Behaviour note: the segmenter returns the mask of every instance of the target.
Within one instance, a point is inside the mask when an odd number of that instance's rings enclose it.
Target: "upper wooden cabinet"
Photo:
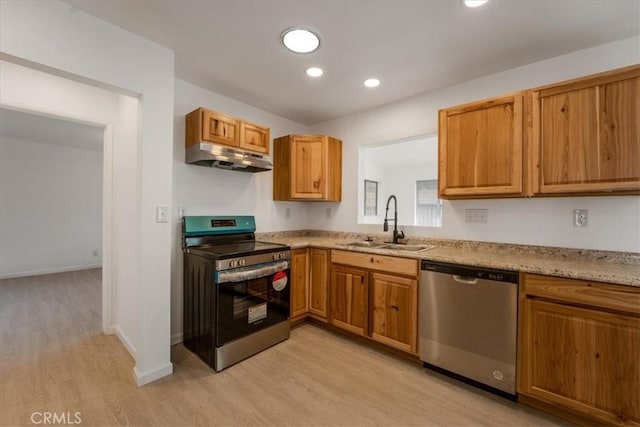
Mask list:
[[[274,139],[273,200],[334,201],[341,201],[342,159],[342,141],[328,136],[318,135],[289,135]]]
[[[506,96],[446,109],[439,110],[439,166],[438,171],[439,193],[441,198],[472,198],[496,196],[513,197],[523,195],[523,93]]]
[[[640,65],[532,90],[532,190],[534,194],[544,195],[573,194],[600,192],[637,192],[640,188]]]
[[[230,116],[213,111],[201,107],[189,113],[186,117],[186,147],[204,141],[240,148],[245,150],[267,155],[269,154],[269,150],[270,132],[269,128],[261,126]]]

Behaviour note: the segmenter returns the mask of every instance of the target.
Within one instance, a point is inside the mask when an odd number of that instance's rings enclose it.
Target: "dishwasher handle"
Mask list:
[[[474,285],[472,284],[477,284],[478,280],[478,278],[474,278],[466,276],[455,275],[451,275],[456,282],[468,284]]]

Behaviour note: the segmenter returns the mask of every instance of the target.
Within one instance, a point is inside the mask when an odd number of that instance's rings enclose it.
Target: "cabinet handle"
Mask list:
[[[375,258],[371,257],[370,262],[373,263],[374,263],[374,259]]]
[[[399,307],[395,305],[391,305],[389,306],[397,311],[399,311]]]
[[[315,189],[319,188],[319,181],[314,181],[313,184],[314,188],[317,188]]]
[[[360,276],[361,280],[361,284],[364,284],[364,276]]]

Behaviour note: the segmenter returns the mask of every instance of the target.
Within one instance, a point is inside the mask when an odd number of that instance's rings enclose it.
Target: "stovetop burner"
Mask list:
[[[205,244],[188,248],[192,252],[196,252],[209,255],[217,259],[221,259],[251,254],[258,254],[286,250],[290,248],[286,245],[266,242],[257,241],[246,241],[219,245],[211,244]]]

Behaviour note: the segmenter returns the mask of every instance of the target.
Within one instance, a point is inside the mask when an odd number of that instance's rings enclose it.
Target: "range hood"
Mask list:
[[[259,172],[272,170],[273,166],[267,157],[238,149],[208,142],[200,142],[186,148],[186,163],[190,164],[213,167],[246,172]]]

